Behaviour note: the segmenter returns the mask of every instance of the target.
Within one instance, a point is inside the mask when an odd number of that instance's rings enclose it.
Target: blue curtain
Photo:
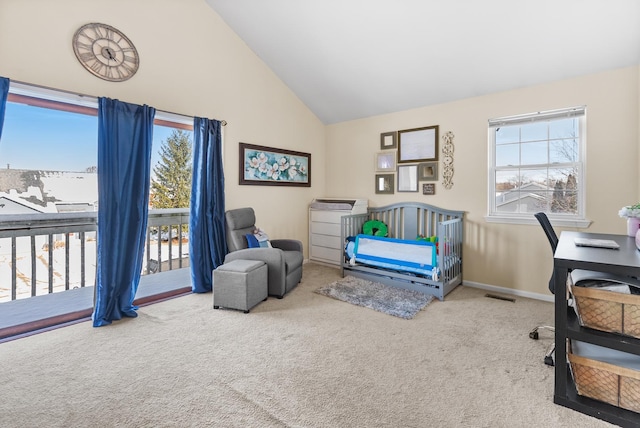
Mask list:
[[[212,291],[212,270],[221,265],[227,252],[225,226],[225,205],[221,129],[221,121],[205,119],[196,117],[194,121],[194,153],[192,187],[190,203],[189,243],[190,253],[190,262],[193,292],[202,293]]]
[[[137,317],[133,303],[141,275],[148,212],[151,150],[155,108],[135,105],[106,98],[99,98],[98,119],[98,193],[99,198],[98,219],[97,254],[98,260],[94,310],[92,318],[94,327],[106,325],[123,317]]]
[[[0,138],[2,133],[4,118],[5,114],[6,104],[10,82],[9,78],[0,77]]]

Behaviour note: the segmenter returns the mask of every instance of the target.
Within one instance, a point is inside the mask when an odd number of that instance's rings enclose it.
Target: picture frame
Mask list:
[[[375,174],[375,194],[394,194],[394,174]]]
[[[395,149],[397,148],[397,134],[396,130],[391,132],[380,133],[380,150]]]
[[[398,131],[398,163],[411,163],[429,161],[438,161],[438,149],[439,125]]]
[[[239,185],[246,185],[294,186],[303,187],[311,187],[311,154],[307,153],[270,147],[243,143],[239,143]]]
[[[422,191],[423,195],[435,195],[435,183],[429,183],[427,184],[423,184],[423,188]]]
[[[375,160],[375,170],[380,172],[389,171],[396,171],[396,151],[387,151],[385,152],[380,152],[376,153]]]
[[[418,164],[418,176],[419,181],[438,181],[438,162],[426,162]]]
[[[398,166],[398,192],[418,192],[418,165],[405,165],[403,166]]]

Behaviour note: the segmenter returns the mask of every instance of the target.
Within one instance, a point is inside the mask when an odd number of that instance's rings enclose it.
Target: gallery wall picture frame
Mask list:
[[[311,154],[302,152],[243,143],[239,143],[239,185],[246,185],[294,186],[302,187],[311,187]]]
[[[423,184],[423,190],[422,188],[423,195],[435,195],[435,183],[426,183],[428,184]]]
[[[396,130],[391,132],[380,133],[380,150],[397,149],[397,134]]]
[[[429,161],[438,161],[438,153],[439,125],[424,127],[398,131],[398,163],[411,163]]]
[[[418,165],[398,165],[398,192],[418,192]]]
[[[396,150],[392,151],[388,151],[380,152],[376,153],[375,160],[376,160],[375,167],[376,171],[382,172],[389,171],[394,172],[396,169]]]
[[[419,181],[438,181],[438,162],[425,162],[418,164],[418,175]]]
[[[394,174],[375,174],[375,194],[394,194]]]

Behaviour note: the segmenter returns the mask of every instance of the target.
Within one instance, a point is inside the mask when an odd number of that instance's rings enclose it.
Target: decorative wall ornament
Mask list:
[[[375,194],[394,194],[394,174],[376,174],[375,177],[376,182],[375,187]]]
[[[438,162],[426,162],[418,164],[418,169],[419,181],[438,181]]]
[[[453,162],[453,156],[454,148],[453,141],[454,135],[451,131],[447,131],[442,137],[444,144],[442,148],[443,160],[442,158],[443,166],[443,170],[442,174],[443,178],[443,185],[445,189],[451,189],[453,185],[452,178],[454,173]]]
[[[387,151],[381,152],[376,153],[376,162],[375,167],[376,171],[382,172],[387,171],[395,172],[396,168],[396,151],[395,150],[391,151]]]
[[[389,132],[381,133],[380,149],[382,150],[391,149],[396,149],[397,147],[397,132],[395,131],[391,131],[393,132]]]
[[[423,184],[423,195],[435,195],[435,183],[426,183],[428,184]]]
[[[400,165],[397,170],[398,182],[398,192],[418,192],[418,165]]]

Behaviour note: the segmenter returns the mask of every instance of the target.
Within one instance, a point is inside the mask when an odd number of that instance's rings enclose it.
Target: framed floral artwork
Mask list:
[[[290,186],[311,187],[311,154],[307,153],[250,144],[239,143],[239,185],[273,185]]]

